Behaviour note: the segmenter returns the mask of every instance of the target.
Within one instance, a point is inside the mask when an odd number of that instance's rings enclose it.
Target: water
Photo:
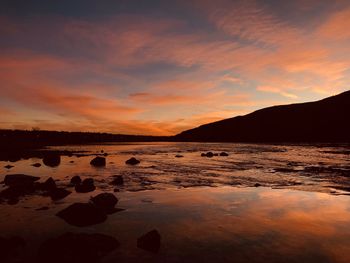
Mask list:
[[[35,195],[24,197],[17,205],[0,204],[0,237],[21,236],[26,242],[26,248],[20,251],[19,258],[35,258],[39,246],[49,238],[56,237],[66,232],[91,233],[102,233],[117,238],[121,245],[100,262],[309,262],[350,262],[350,200],[348,195],[350,170],[348,147],[285,146],[197,143],[135,143],[130,144],[117,144],[53,147],[60,150],[83,151],[83,156],[62,157],[60,166],[53,168],[42,166],[37,168],[30,165],[42,161],[38,159],[22,160],[11,164],[16,166],[9,170],[2,168],[0,178],[12,173],[23,173],[42,177],[43,181],[49,177],[56,179],[59,186],[66,187],[72,176],[79,175],[83,178],[91,177],[95,179],[97,190],[86,194],[75,193],[73,188],[69,188],[73,193],[61,201],[53,202],[50,198]],[[54,214],[75,202],[87,202],[90,197],[102,192],[115,192],[119,200],[117,207],[125,210],[108,216],[107,222],[82,228],[69,225]],[[153,229],[157,229],[161,236],[161,249],[156,254],[137,248],[136,238]],[[103,149],[108,155],[106,168],[93,168],[89,163],[93,155],[100,154]],[[202,151],[227,152],[229,157],[216,156],[209,158],[200,156]],[[125,184],[119,188],[110,184],[114,175],[123,175]],[[125,166],[125,160],[133,156],[142,161],[138,166]],[[45,206],[50,209],[42,211],[35,210]],[[0,161],[0,167],[9,164]],[[184,157],[175,158],[178,154]]]

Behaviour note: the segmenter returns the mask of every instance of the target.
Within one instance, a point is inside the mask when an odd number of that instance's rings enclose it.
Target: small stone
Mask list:
[[[140,161],[133,157],[131,158],[125,162],[126,164],[131,165],[136,165],[140,163]]]
[[[157,253],[159,250],[160,249],[161,237],[157,230],[153,230],[145,234],[137,239],[137,247],[154,253]]]
[[[90,164],[93,166],[97,167],[101,167],[106,166],[106,159],[103,157],[98,156],[96,157],[92,160],[91,160]]]

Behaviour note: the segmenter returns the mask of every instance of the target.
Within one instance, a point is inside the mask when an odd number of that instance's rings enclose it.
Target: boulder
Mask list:
[[[159,251],[161,242],[161,237],[157,230],[153,230],[145,234],[137,239],[137,247],[151,252],[156,253]]]
[[[62,199],[66,197],[70,194],[71,194],[71,191],[69,191],[63,188],[56,188],[49,191],[49,195],[53,201],[61,200]]]
[[[59,154],[55,153],[49,153],[51,152],[47,153],[46,153],[43,158],[43,163],[47,166],[51,167],[55,167],[59,165],[61,160],[61,158]]]
[[[118,201],[114,194],[110,193],[102,193],[92,198],[91,197],[91,202],[98,208],[102,210],[107,213],[113,212],[114,208]]]
[[[17,255],[20,249],[24,248],[26,244],[24,240],[20,237],[14,236],[16,237],[3,238],[5,237],[0,237],[0,248],[1,262],[18,262],[14,260],[11,258]]]
[[[76,185],[80,184],[82,181],[80,177],[81,176],[75,175],[77,176],[73,176],[70,181],[70,184],[75,186]]]
[[[117,176],[115,176],[113,181],[110,183],[113,185],[123,185],[124,183],[124,181],[123,176],[119,175]]]
[[[99,209],[94,205],[91,203],[74,203],[56,214],[59,217],[68,223],[68,224],[79,227],[83,227],[102,223],[103,222],[107,219],[107,214],[100,209]]]
[[[90,164],[93,166],[97,167],[101,167],[106,166],[106,159],[103,157],[98,156],[96,157],[90,161]]]
[[[131,158],[125,162],[126,164],[131,165],[136,165],[140,163],[140,161],[133,157]]]
[[[73,233],[72,233],[66,233],[56,238],[50,239],[44,242],[39,249],[37,260],[40,263],[78,263],[76,262],[93,263],[100,262],[101,259],[120,246],[119,242],[113,237],[102,234]]]
[[[75,188],[76,192],[81,193],[85,193],[90,192],[95,190],[96,188],[94,184],[94,180],[91,178],[86,178],[88,179],[84,179],[81,184],[79,184],[75,185]]]
[[[221,156],[229,156],[229,154],[225,152],[221,152],[220,155]]]
[[[10,175],[6,175],[4,181],[5,185],[12,187],[19,186],[17,187],[23,186],[34,185],[34,182],[40,179],[40,177],[38,177],[22,174],[8,174]]]

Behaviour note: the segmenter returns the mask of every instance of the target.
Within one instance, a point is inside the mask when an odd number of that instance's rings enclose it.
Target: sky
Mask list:
[[[348,90],[350,82],[350,1],[346,0],[194,0],[55,0],[1,0],[0,17],[0,128],[107,132],[129,134],[162,135],[172,135],[196,126],[218,120],[245,114],[267,106],[318,100]]]

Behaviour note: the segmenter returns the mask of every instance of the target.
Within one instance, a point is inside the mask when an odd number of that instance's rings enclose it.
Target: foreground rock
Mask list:
[[[126,164],[131,165],[136,165],[140,163],[140,161],[133,157],[131,158],[125,162]]]
[[[81,176],[76,176],[78,175],[74,176],[73,176],[70,181],[70,184],[74,186],[80,184],[82,181],[80,177]]]
[[[23,174],[10,174],[5,176],[4,181],[5,185],[12,187],[21,186],[33,185],[36,180],[37,182],[40,178],[41,177],[37,177]]]
[[[82,181],[82,183],[78,184],[75,185],[75,188],[76,192],[81,193],[85,193],[90,192],[95,190],[96,188],[94,184],[94,180],[91,178],[87,178]]]
[[[16,259],[19,254],[20,249],[24,247],[25,245],[25,241],[20,237],[16,237],[6,238],[0,237],[0,248],[1,262],[18,262],[14,260]]]
[[[91,201],[95,206],[103,211],[108,214],[109,213],[113,213],[115,208],[115,206],[118,202],[118,200],[113,193],[102,193],[92,198],[91,197]]]
[[[214,156],[214,153],[212,152],[208,152],[206,153],[202,153],[201,156],[204,157],[209,157],[210,158]]]
[[[122,176],[120,175],[116,176],[115,176],[114,180],[110,183],[113,185],[122,185],[124,184],[124,180]]]
[[[89,263],[95,263],[100,261],[101,259],[120,246],[119,242],[113,237],[101,234],[72,233],[65,233],[67,234],[45,241],[39,249],[38,256],[38,263],[76,263],[80,262]]]
[[[43,163],[47,166],[51,167],[55,167],[59,165],[61,160],[61,158],[59,154],[55,153],[46,153],[44,157],[43,158]]]
[[[94,205],[90,203],[75,203],[57,213],[56,215],[68,223],[68,224],[80,227],[83,227],[102,223],[103,222],[107,219],[107,214],[100,209],[99,209]]]
[[[161,242],[161,237],[157,230],[153,230],[145,234],[137,239],[137,247],[151,252],[156,253],[159,251]]]
[[[91,160],[90,164],[93,166],[98,167],[102,167],[106,166],[106,159],[103,157],[98,157],[100,156],[96,157],[92,160]]]

